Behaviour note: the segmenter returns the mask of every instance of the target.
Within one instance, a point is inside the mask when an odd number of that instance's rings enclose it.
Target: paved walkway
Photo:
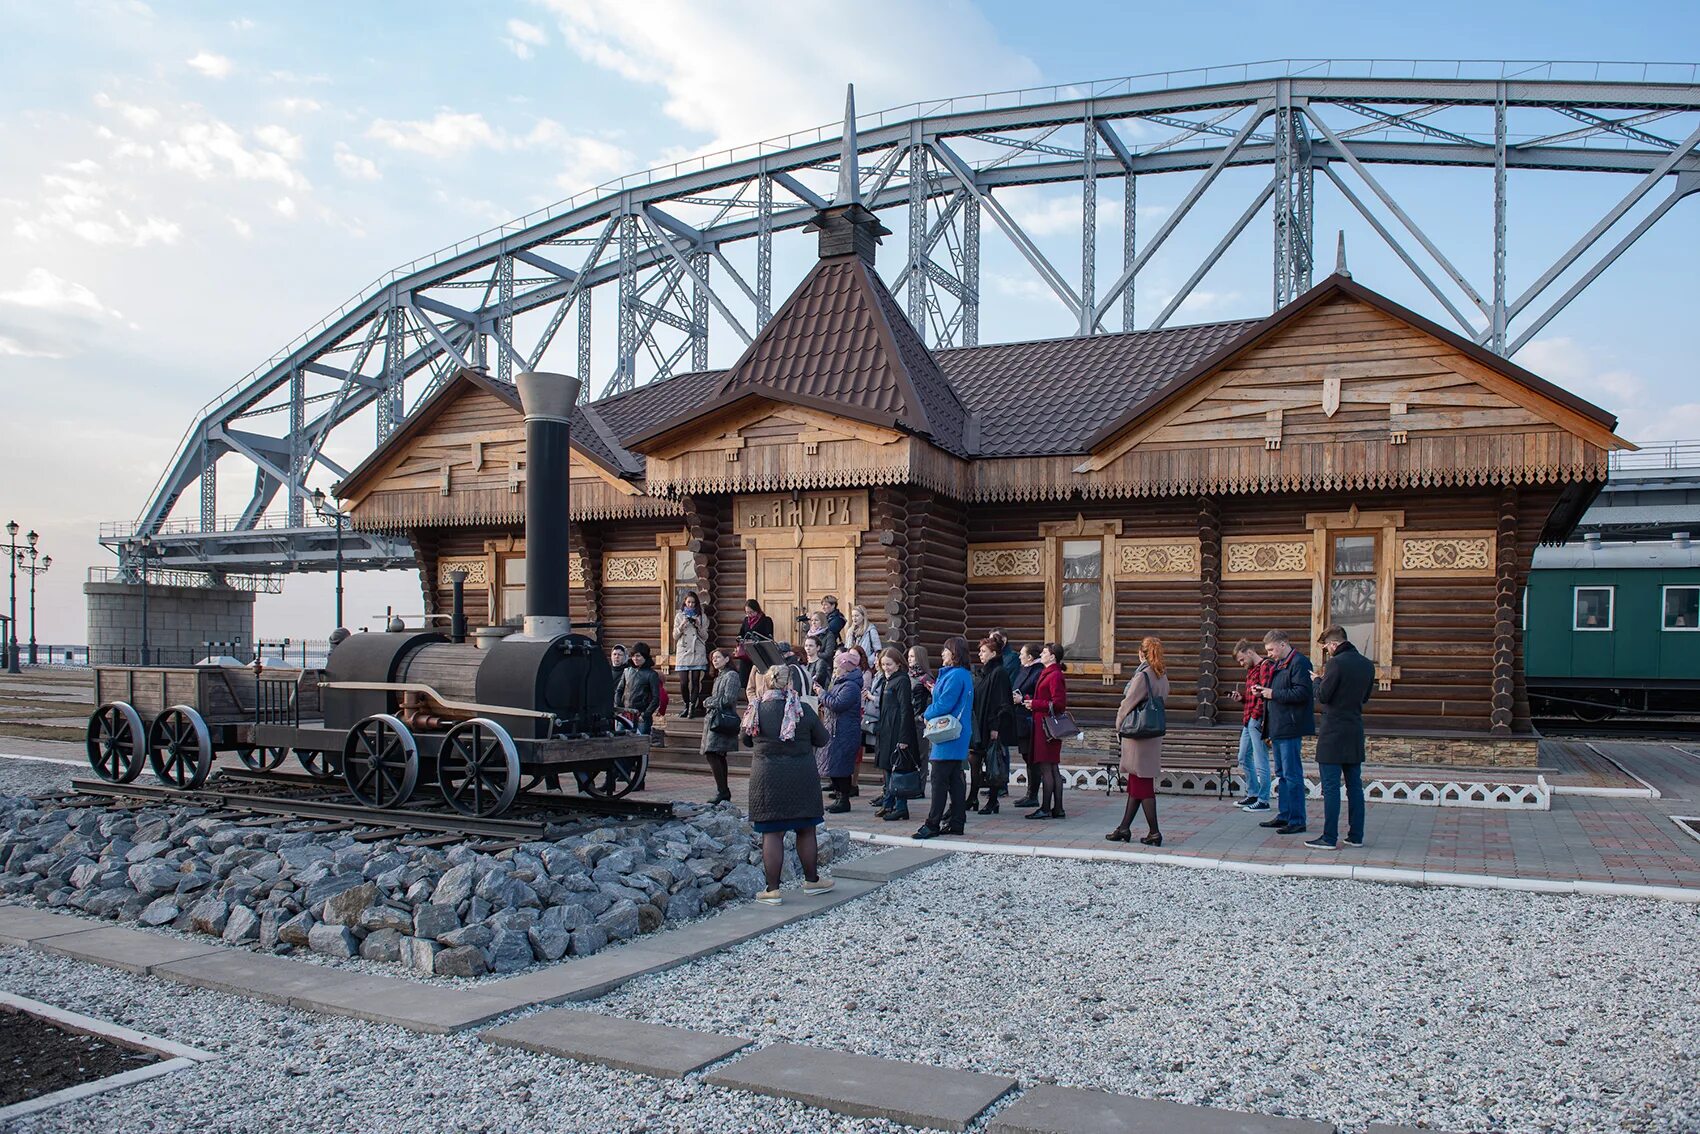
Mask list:
[[[1119,822],[1126,797],[1085,790],[1065,791],[1065,820],[1031,821],[1005,803],[999,816],[969,815],[966,839],[991,845],[1101,851],[1118,849],[1259,864],[1322,863],[1534,880],[1600,882],[1700,890],[1700,842],[1670,818],[1674,815],[1700,815],[1700,758],[1671,743],[1593,742],[1599,752],[1659,789],[1663,799],[1556,794],[1550,811],[1481,809],[1373,803],[1368,806],[1366,847],[1329,853],[1306,850],[1301,843],[1321,832],[1322,801],[1308,801],[1309,833],[1284,837],[1257,825],[1267,814],[1248,814],[1215,797],[1162,795],[1157,802],[1165,843],[1161,849],[1107,842],[1102,837]],[[829,817],[833,824],[871,835],[909,836],[923,818],[926,801],[911,802],[911,822],[890,824],[873,817],[869,787],[848,814]],[[704,799],[713,791],[706,774],[656,773],[649,778],[649,792]],[[1640,787],[1632,778],[1606,773],[1610,761],[1596,757],[1593,764],[1563,778],[1605,786]],[[743,805],[747,779],[733,776],[734,800]],[[1143,820],[1135,819],[1135,836],[1144,832]],[[942,837],[934,845],[947,848],[954,840]]]

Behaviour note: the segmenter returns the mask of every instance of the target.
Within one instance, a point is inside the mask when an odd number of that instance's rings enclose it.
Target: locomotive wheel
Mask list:
[[[336,752],[322,752],[299,750],[295,752],[297,760],[305,771],[315,779],[328,781],[340,779],[342,774],[341,754]]]
[[[202,785],[212,770],[213,746],[206,723],[195,708],[179,704],[165,710],[155,719],[149,733],[149,760],[157,779],[181,790],[192,790]]]
[[[129,703],[113,702],[102,706],[91,716],[88,727],[87,748],[91,768],[103,779],[116,783],[130,783],[138,776],[145,762],[144,755],[147,749],[146,730],[137,711]]]
[[[521,773],[517,750],[510,734],[499,724],[484,717],[455,724],[445,737],[437,760],[437,779],[446,801],[457,811],[468,816],[489,817],[505,812],[519,792]]]
[[[639,758],[611,760],[581,779],[581,787],[585,793],[597,798],[608,799],[621,798],[644,786],[649,758],[647,752]]]
[[[410,731],[397,717],[385,714],[366,717],[350,731],[342,753],[342,775],[350,790],[361,803],[373,808],[395,808],[407,802],[415,790],[419,769],[417,742]]]
[[[235,748],[236,755],[248,769],[258,772],[273,770],[283,763],[290,754],[290,749],[283,746],[266,746],[257,748],[245,745]]]

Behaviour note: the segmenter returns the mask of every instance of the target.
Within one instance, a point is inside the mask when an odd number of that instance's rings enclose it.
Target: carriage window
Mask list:
[[[1103,543],[1101,539],[1065,540],[1061,542],[1061,564],[1062,592],[1060,641],[1070,659],[1102,661]]]
[[[513,625],[522,624],[526,608],[526,561],[524,555],[504,558],[500,562],[500,600],[501,616],[504,624]]]
[[[1614,587],[1580,587],[1574,587],[1574,610],[1573,629],[1577,631],[1609,631],[1613,629],[1613,611]]]
[[[1376,554],[1377,537],[1373,535],[1343,535],[1333,537],[1328,590],[1328,622],[1341,626],[1360,652],[1371,659],[1380,660],[1376,638],[1377,606]]]
[[[1664,586],[1663,591],[1663,629],[1667,631],[1688,631],[1700,629],[1700,586]]]

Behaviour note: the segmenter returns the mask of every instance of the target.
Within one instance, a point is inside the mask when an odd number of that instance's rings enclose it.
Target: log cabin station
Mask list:
[[[1340,623],[1376,666],[1379,689],[1366,710],[1372,761],[1533,767],[1536,747],[1522,672],[1521,594],[1536,546],[1565,540],[1606,479],[1608,453],[1632,446],[1614,434],[1615,416],[1382,296],[1339,270],[1267,318],[930,351],[873,268],[883,227],[857,196],[854,143],[848,143],[837,198],[814,218],[820,259],[730,369],[680,374],[575,409],[570,493],[572,620],[609,643],[651,642],[664,668],[679,595],[698,591],[720,645],[734,643],[746,598],[759,600],[785,638],[794,615],[829,594],[866,608],[888,644],[938,646],[947,636],[1003,629],[1013,643],[1059,641],[1067,647],[1071,705],[1085,724],[1106,728],[1146,633],[1165,640],[1173,685],[1170,720],[1238,730],[1236,640],[1280,627],[1304,650],[1328,623]],[[447,614],[459,572],[470,625],[517,625],[525,612],[524,427],[516,390],[480,371],[462,369],[338,487],[355,528],[406,535],[416,549],[428,614]]]

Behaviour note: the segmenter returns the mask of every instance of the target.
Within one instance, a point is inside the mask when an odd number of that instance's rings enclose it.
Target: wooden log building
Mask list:
[[[1535,546],[1565,539],[1606,478],[1608,452],[1623,447],[1612,415],[1337,273],[1265,319],[929,351],[872,267],[880,224],[854,200],[817,216],[821,258],[730,370],[684,374],[579,407],[573,425],[573,618],[608,643],[646,641],[668,654],[671,614],[684,590],[698,590],[721,644],[734,642],[746,598],[758,598],[784,636],[794,615],[828,594],[866,606],[887,642],[937,647],[947,635],[1003,629],[1015,643],[1057,640],[1067,646],[1072,704],[1106,725],[1144,634],[1162,637],[1172,666],[1174,718],[1237,726],[1235,640],[1282,627],[1302,649],[1330,622],[1340,622],[1377,666],[1380,688],[1366,715],[1371,729],[1423,741],[1383,744],[1380,757],[1497,764],[1533,763],[1518,606]],[[406,534],[418,551],[428,612],[449,611],[451,571],[465,569],[469,624],[516,624],[524,611],[524,431],[515,390],[479,372],[462,370],[338,487],[358,528]]]

